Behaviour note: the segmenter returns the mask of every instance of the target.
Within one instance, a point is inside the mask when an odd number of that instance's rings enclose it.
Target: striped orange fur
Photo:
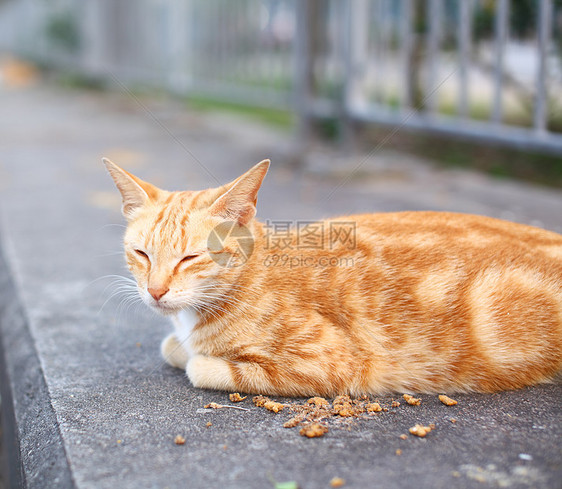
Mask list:
[[[481,216],[434,212],[409,212],[347,216],[317,223],[325,231],[311,248],[304,245],[298,228],[283,235],[282,246],[273,247],[269,228],[254,218],[258,191],[270,163],[265,160],[225,187],[200,191],[166,192],[145,182],[104,160],[122,195],[124,214],[129,222],[124,241],[127,263],[145,303],[159,312],[171,316],[177,330],[162,342],[162,353],[169,364],[183,369],[196,387],[292,396],[380,393],[393,391],[444,392],[506,390],[549,381],[562,369],[562,236],[550,231]],[[353,239],[339,240],[329,231],[345,223],[353,232]],[[230,231],[213,242],[210,234],[225,224]]]

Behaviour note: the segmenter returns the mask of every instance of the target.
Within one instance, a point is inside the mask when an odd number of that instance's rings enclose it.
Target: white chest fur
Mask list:
[[[188,310],[182,310],[172,320],[175,327],[175,333],[178,340],[190,357],[194,356],[195,354],[191,345],[193,328],[198,323],[198,318],[195,312]]]

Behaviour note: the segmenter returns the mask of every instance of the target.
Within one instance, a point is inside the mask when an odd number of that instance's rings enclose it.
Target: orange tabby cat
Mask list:
[[[227,186],[200,191],[167,192],[144,182],[105,159],[104,161],[123,197],[123,212],[129,223],[124,240],[126,259],[144,302],[160,313],[172,316],[176,331],[163,340],[161,351],[168,364],[184,369],[194,387],[293,396],[380,393],[391,391],[439,392],[470,391],[488,392],[550,381],[562,368],[562,237],[554,232],[480,216],[434,212],[410,212],[358,215],[273,231],[255,219],[257,194],[270,164],[266,159]]]

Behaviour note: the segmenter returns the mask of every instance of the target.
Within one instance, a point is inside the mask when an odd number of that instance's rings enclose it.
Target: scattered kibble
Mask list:
[[[440,401],[444,404],[448,406],[452,406],[457,405],[458,402],[456,400],[452,399],[445,395],[439,395],[438,397]]]
[[[402,450],[400,449],[396,449],[395,454],[398,456],[402,455]]]
[[[177,435],[174,440],[174,443],[177,445],[184,445],[186,441],[184,437],[180,435]]]
[[[276,402],[267,397],[263,396],[255,396],[252,400],[254,404],[258,407],[262,407],[272,412],[277,413],[283,410],[285,406],[281,403]]]
[[[339,488],[343,486],[344,486],[346,481],[342,478],[338,477],[333,477],[330,481],[330,486],[333,488]]]
[[[321,397],[313,397],[309,399],[308,398],[307,404],[313,405],[316,407],[328,407],[329,403],[325,398]]]
[[[382,410],[382,408],[379,403],[375,402],[373,403],[367,403],[365,406],[367,412],[381,412]]]
[[[258,407],[264,407],[265,403],[271,400],[267,397],[263,396],[259,395],[261,396],[254,396],[252,400],[254,404]]]
[[[317,423],[311,423],[302,427],[299,433],[301,435],[309,438],[320,437],[329,431],[327,426]]]
[[[332,413],[339,416],[344,417],[356,417],[365,412],[365,400],[357,399],[352,401],[350,397],[346,395],[338,396],[334,399]]]
[[[206,424],[206,427],[211,427],[212,426],[212,422],[208,421]]]
[[[328,424],[351,429],[356,419],[374,419],[373,413],[388,412],[388,408],[382,407],[379,402],[372,401],[366,396],[352,398],[347,395],[341,395],[334,398],[332,402],[320,396],[312,397],[302,403],[295,402],[284,404],[275,401],[266,396],[258,395],[251,398],[255,406],[263,408],[275,413],[283,411],[289,411],[293,413],[292,417],[283,423],[283,427],[290,428],[301,426],[299,434],[307,438],[322,437],[328,430]],[[427,426],[417,424],[408,430],[413,436],[424,437],[431,431],[435,429],[435,424],[431,423]],[[232,405],[222,405],[212,401],[203,407],[213,409],[230,408],[249,411],[248,409]],[[403,398],[409,405],[420,405],[421,399],[416,398],[409,394],[404,394]],[[229,395],[231,402],[240,402],[248,397],[243,397],[238,393],[233,393]],[[393,399],[390,405],[394,408],[400,406],[400,402]],[[402,434],[398,437],[403,440],[408,439],[408,434]],[[401,452],[398,448],[396,454],[400,456]],[[456,422],[455,418],[450,420],[452,424]],[[212,426],[212,422],[208,422],[207,427]]]
[[[246,396],[242,397],[238,392],[229,394],[229,398],[231,402],[240,402],[246,399],[248,397]]]
[[[280,403],[273,401],[269,401],[265,403],[263,407],[266,409],[275,413],[277,413],[283,410],[284,409],[284,405]]]
[[[425,426],[417,424],[415,426],[409,429],[409,432],[413,435],[420,437],[424,437],[433,429],[429,426]]]
[[[291,428],[295,427],[305,420],[306,418],[306,413],[301,413],[286,421],[283,425],[283,427],[287,428]]]
[[[338,405],[334,406],[334,410],[333,408],[334,413],[342,417],[350,417],[354,415],[352,408],[353,407],[349,404],[344,404],[342,405]]]
[[[404,394],[403,397],[406,402],[410,405],[420,405],[422,399],[416,398],[408,394]]]
[[[350,396],[346,395],[342,395],[335,397],[332,404],[335,406],[336,405],[343,404],[347,404],[345,403],[351,404],[352,402]]]

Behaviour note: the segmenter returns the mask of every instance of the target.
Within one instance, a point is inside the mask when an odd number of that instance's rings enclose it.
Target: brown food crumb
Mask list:
[[[259,395],[261,396],[254,396],[252,400],[254,404],[258,407],[264,407],[265,403],[271,400],[267,397],[263,396]]]
[[[186,441],[184,437],[180,435],[177,435],[174,440],[174,443],[177,445],[181,445],[185,444]]]
[[[246,396],[242,397],[238,392],[229,394],[229,398],[231,402],[240,402],[246,399],[248,397]]]
[[[304,413],[303,413],[296,416],[295,416],[284,423],[283,426],[285,428],[291,428],[295,427],[303,421],[304,421],[305,417]]]
[[[369,403],[365,405],[366,410],[369,412],[381,412],[382,410],[382,408],[379,403],[375,402],[376,403]]]
[[[356,417],[365,412],[365,408],[361,402],[357,402],[353,401],[347,396],[339,396],[334,399],[333,406],[332,414],[338,415],[342,417]]]
[[[451,418],[450,421],[452,423],[456,423],[457,421],[457,419],[453,418]]]
[[[421,399],[415,398],[412,396],[408,394],[404,394],[403,397],[409,405],[420,405],[421,401]]]
[[[328,431],[328,427],[317,423],[312,423],[306,425],[302,427],[299,433],[303,436],[310,438],[319,437],[323,436]]]
[[[263,404],[263,407],[272,412],[277,413],[283,410],[284,406],[283,404],[273,401],[269,400]]]
[[[337,405],[350,404],[352,403],[351,398],[347,395],[339,395],[341,396],[337,396],[333,401],[333,405],[335,406]]]
[[[329,405],[328,401],[324,398],[320,397],[313,397],[309,399],[308,398],[307,404],[313,405],[317,407],[328,407]]]
[[[397,456],[400,456],[402,454],[402,450],[401,449],[397,449],[395,453],[396,453]]]
[[[414,435],[420,437],[424,437],[433,429],[429,426],[425,426],[417,424],[415,426],[409,429],[409,432]]]
[[[206,423],[206,427],[211,427],[212,425],[212,421],[211,423],[210,421]]]
[[[448,406],[453,406],[457,404],[457,402],[456,400],[452,399],[445,395],[439,395],[439,400],[444,404]]]
[[[345,405],[338,405],[334,406],[334,411],[333,409],[334,414],[336,414],[342,417],[349,417],[353,416],[353,411],[351,405],[347,404],[343,404]]]
[[[345,485],[345,480],[339,477],[335,477],[330,480],[330,486],[333,488],[339,488]]]
[[[402,440],[405,440],[409,437],[405,434],[401,434],[400,437]]]
[[[399,402],[395,400],[393,400],[391,406],[391,407],[395,408],[400,406],[400,402]]]

